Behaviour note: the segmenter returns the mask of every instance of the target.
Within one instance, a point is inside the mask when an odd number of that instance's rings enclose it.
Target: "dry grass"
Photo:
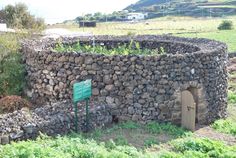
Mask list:
[[[26,100],[22,98],[19,96],[7,96],[1,99],[0,100],[0,113],[6,113],[13,112],[13,111],[22,109],[23,107],[30,108],[32,107],[30,103]]]

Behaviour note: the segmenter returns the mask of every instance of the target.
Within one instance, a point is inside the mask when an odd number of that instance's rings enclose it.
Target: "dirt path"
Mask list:
[[[215,140],[223,141],[229,145],[235,145],[236,143],[236,137],[233,136],[228,134],[221,133],[215,130],[208,126],[204,126],[206,127],[202,127],[197,130],[194,132],[196,136],[203,138],[207,138]]]
[[[236,57],[232,58],[229,59],[228,69],[229,73],[231,73],[236,72]]]

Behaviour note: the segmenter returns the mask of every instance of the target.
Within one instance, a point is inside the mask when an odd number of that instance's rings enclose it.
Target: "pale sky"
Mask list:
[[[26,4],[29,8],[30,12],[38,17],[43,17],[47,23],[52,23],[61,22],[65,20],[68,20],[73,19],[80,15],[97,12],[110,13],[114,11],[118,11],[123,9],[127,6],[138,1],[139,0],[0,0],[0,9],[2,9],[5,5],[9,4],[13,4],[13,5],[18,2],[22,2]]]

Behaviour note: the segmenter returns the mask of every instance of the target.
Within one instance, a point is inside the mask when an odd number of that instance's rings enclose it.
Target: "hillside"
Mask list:
[[[184,0],[141,0],[136,3],[131,5],[123,10],[127,10],[135,12],[148,12],[149,14],[149,18],[159,17],[167,15],[179,15],[188,16],[203,17],[207,16],[218,17],[230,15],[235,15],[236,13],[236,0]]]

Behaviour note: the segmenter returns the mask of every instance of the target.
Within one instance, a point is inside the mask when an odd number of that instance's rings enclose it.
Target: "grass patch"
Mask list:
[[[228,100],[229,104],[236,104],[236,93],[230,90],[228,92]]]
[[[150,133],[157,134],[166,133],[172,136],[177,137],[185,136],[188,132],[185,130],[181,128],[176,126],[169,123],[164,124],[160,124],[156,122],[152,122],[148,123],[145,127]]]
[[[232,134],[230,135],[236,136],[236,114],[236,107],[234,106],[236,102],[236,93],[230,90],[228,92],[228,101],[229,105],[227,110],[229,115],[227,119],[221,119],[214,122],[211,126],[211,127],[219,132],[227,134]],[[233,158],[236,157],[235,147],[234,148],[235,151],[229,151],[222,155],[215,156],[214,157],[233,157]],[[225,148],[227,149],[228,147]],[[231,81],[230,83],[232,83]],[[223,150],[222,148],[221,150]],[[224,150],[226,151],[228,150]]]
[[[175,140],[170,143],[173,149],[172,150],[183,154],[183,157],[193,157],[195,158],[200,157],[205,158],[209,157],[220,158],[231,158],[236,157],[236,146],[228,146],[222,142],[208,139],[204,138],[194,138],[190,137],[183,139]]]
[[[78,25],[70,25],[60,24],[48,27],[51,28],[64,28],[68,29],[72,31],[81,32],[86,32],[91,33],[95,35],[121,35],[134,34],[138,35],[145,34],[152,34],[156,35],[169,34],[186,37],[191,37],[206,38],[218,40],[227,44],[230,52],[236,51],[236,29],[232,30],[226,30],[220,31],[216,29],[223,20],[231,20],[235,25],[236,21],[236,16],[229,16],[222,18],[203,18],[183,17],[167,16],[149,20],[142,22],[133,23],[119,22],[110,22],[98,23],[96,28],[79,28]],[[148,23],[148,25],[145,24]]]
[[[144,125],[130,121],[122,123],[121,123],[105,129],[96,130],[92,133],[86,134],[84,136],[89,139],[94,139],[99,142],[104,142],[110,146],[113,144],[118,145],[129,145],[134,146],[139,149],[143,149],[151,146],[156,144],[165,143],[173,139],[184,137],[191,135],[191,132],[189,132],[181,128],[176,126],[169,123],[165,124],[161,124],[156,122],[151,122],[145,125]]]
[[[71,136],[58,137],[54,138],[45,136],[41,136],[34,141],[23,141],[2,146],[0,144],[0,157],[9,158],[28,158],[32,157],[37,158],[99,158],[189,158],[187,157],[196,158],[205,158],[209,157],[220,158],[234,158],[236,155],[236,146],[228,146],[222,142],[208,139],[191,137],[183,138],[171,141],[167,144],[171,147],[167,148],[158,145],[152,146],[156,142],[151,141],[151,139],[147,140],[147,145],[152,147],[146,150],[140,150],[132,146],[124,145],[125,146],[120,146],[111,141],[108,143],[99,143],[93,140],[83,138],[81,135],[75,134]]]
[[[225,43],[229,46],[228,47],[229,52],[235,52],[236,50],[236,31],[235,29],[233,30],[228,30],[216,31],[202,32],[190,33],[186,33],[178,35],[177,36],[185,37],[198,38],[206,38],[220,41]]]
[[[236,122],[231,119],[223,119],[215,121],[211,126],[213,126],[211,127],[218,131],[224,133],[231,134],[235,136],[236,136]]]
[[[1,53],[2,56],[2,52],[3,53],[6,51],[14,53],[18,51],[19,47],[20,47],[19,40],[23,38],[24,36],[23,34],[7,33],[1,33],[0,38],[0,48],[3,49],[5,49],[5,51],[4,52],[1,50],[0,54]]]
[[[150,147],[154,145],[159,144],[159,142],[157,142],[157,139],[156,141],[154,137],[149,137],[151,138],[147,138],[144,143],[145,147]]]
[[[19,44],[19,40],[23,38],[24,38],[25,35],[20,34],[4,33],[0,35],[0,96],[13,95],[20,95],[22,94],[25,83],[25,68],[23,63],[22,62],[21,54],[19,52],[18,54]]]
[[[141,128],[141,125],[135,122],[131,121],[126,121],[128,122],[124,122],[117,126],[123,129],[136,129]]]
[[[13,158],[28,158],[32,157],[37,158],[45,158],[43,157],[52,158],[188,158],[186,157],[196,158],[200,157],[204,158],[208,157],[223,158],[223,157],[232,158],[236,156],[236,146],[228,146],[222,142],[208,139],[194,137],[194,135],[190,135],[186,137],[182,137],[186,131],[170,124],[159,124],[154,122],[144,125],[138,124],[131,121],[119,124],[107,129],[95,131],[96,137],[89,135],[72,134],[68,136],[52,138],[42,135],[35,140],[23,141],[2,146],[0,144],[0,157]],[[122,130],[128,130],[130,136],[134,135],[136,140],[138,140],[144,137],[143,142],[143,148],[138,148],[131,144],[125,135],[122,135]],[[157,136],[163,134],[163,132],[173,135],[178,136],[178,139],[172,140],[164,144],[156,139]],[[115,133],[116,137],[107,141],[98,140],[104,135],[108,136],[111,133]],[[141,137],[137,137],[137,131],[140,132],[148,131],[149,135],[146,137],[145,133],[140,133]]]
[[[236,121],[236,106],[229,105],[227,111],[228,109],[228,114],[229,114],[228,118],[234,120],[232,121]]]
[[[92,140],[83,139],[83,138],[77,135],[77,137],[58,137],[54,139],[47,137],[43,136],[43,138],[38,138],[37,141],[24,141],[17,143],[13,143],[10,145],[0,146],[0,157],[17,158],[28,158],[32,157],[39,158],[76,158],[92,158],[111,157],[109,158],[115,157],[119,158],[138,157],[143,154],[133,147],[123,146],[125,147],[119,146],[115,146],[111,148],[106,148],[104,144],[99,144]]]

